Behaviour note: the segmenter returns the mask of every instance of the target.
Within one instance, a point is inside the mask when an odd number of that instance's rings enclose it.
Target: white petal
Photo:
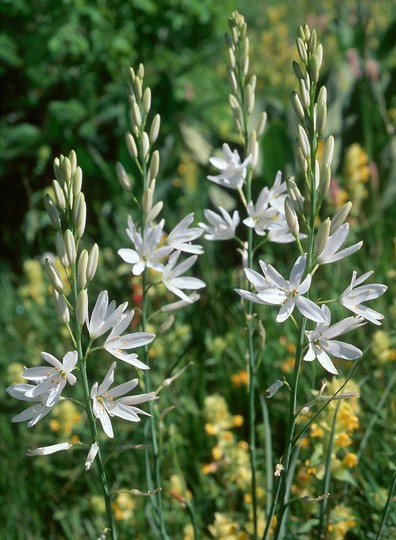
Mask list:
[[[137,378],[121,384],[115,387],[108,391],[107,396],[113,398],[118,397],[123,395],[127,393],[136,387],[138,383],[138,379]]]
[[[303,315],[309,319],[320,323],[325,321],[322,312],[321,308],[318,306],[311,300],[297,294],[295,298],[296,300],[296,304],[299,310]]]
[[[139,254],[134,250],[129,248],[121,248],[123,249],[119,249],[117,253],[119,254],[119,255],[126,263],[131,264],[135,264],[139,262],[140,258]]]
[[[68,372],[72,371],[75,367],[77,363],[78,358],[78,354],[77,351],[70,351],[64,356],[63,361],[63,366],[65,371]]]
[[[91,467],[94,461],[99,449],[97,442],[94,442],[91,446],[85,462],[85,470],[88,471]]]
[[[304,272],[306,264],[306,254],[302,254],[304,255],[299,256],[294,265],[291,271],[290,276],[290,287],[293,288],[297,289],[300,284],[302,276]]]
[[[320,363],[324,369],[335,375],[339,374],[327,353],[324,351],[320,351],[322,352],[318,353],[317,358]]]
[[[361,350],[354,346],[340,341],[333,340],[329,342],[329,343],[326,349],[329,353],[336,357],[348,360],[353,360],[360,357],[363,354]]]
[[[292,298],[288,298],[287,300],[282,306],[276,318],[276,321],[280,323],[281,322],[283,322],[289,318],[293,311],[295,306],[295,303]]]
[[[64,442],[66,443],[60,443],[52,445],[31,450],[31,449],[28,450],[27,455],[31,456],[42,455],[47,455],[55,453],[59,451],[67,450],[71,448],[73,444]]]

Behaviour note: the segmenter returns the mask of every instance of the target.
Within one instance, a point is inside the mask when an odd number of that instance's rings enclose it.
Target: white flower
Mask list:
[[[260,298],[259,293],[273,286],[273,282],[272,281],[260,274],[254,270],[249,268],[244,268],[245,274],[250,283],[254,286],[258,293],[258,294],[246,290],[240,289],[235,289],[238,294],[247,300],[257,303],[262,304],[268,305],[268,303]],[[260,266],[264,274],[266,271],[266,265],[263,261],[259,261]]]
[[[150,221],[145,225],[143,236],[136,228],[130,215],[128,218],[128,227],[126,231],[133,244],[136,249],[125,248],[118,250],[118,253],[123,260],[132,265],[132,273],[135,275],[140,275],[146,267],[157,269],[160,260],[164,257],[170,254],[174,249],[170,246],[159,247],[163,234],[164,219],[154,226]]]
[[[340,297],[341,304],[351,311],[377,325],[381,325],[380,320],[384,318],[383,315],[376,311],[363,305],[363,302],[375,299],[385,293],[388,287],[386,285],[378,284],[372,284],[360,286],[359,285],[372,275],[373,271],[367,272],[357,279],[357,273],[354,271],[352,275],[351,283],[345,290]]]
[[[198,224],[206,233],[204,237],[208,240],[227,240],[235,237],[235,231],[240,221],[239,212],[234,210],[232,217],[224,208],[220,207],[219,208],[223,217],[216,213],[208,209],[204,209],[204,214],[209,224],[203,223]]]
[[[286,196],[285,193],[287,191],[287,187],[286,182],[282,182],[282,175],[281,171],[278,171],[275,178],[273,186],[269,189],[269,204],[283,214],[284,208],[284,201]]]
[[[278,221],[272,223],[271,227],[268,232],[268,238],[271,242],[278,243],[290,243],[295,241],[295,237],[290,233],[284,214],[279,213],[277,217],[278,217]],[[297,238],[301,239],[306,238],[305,234],[300,233]]]
[[[45,405],[47,397],[45,394],[38,397],[27,397],[26,392],[34,389],[36,386],[24,383],[21,384],[16,384],[6,389],[7,393],[16,399],[24,401],[36,402],[34,405],[12,418],[11,422],[21,422],[28,421],[27,426],[32,427],[35,425],[53,409]]]
[[[156,334],[152,334],[144,332],[137,332],[121,335],[126,330],[130,324],[134,315],[134,311],[132,311],[121,316],[121,317],[114,326],[110,334],[104,344],[104,348],[115,357],[129,364],[141,369],[149,369],[149,367],[138,359],[138,355],[134,353],[128,354],[125,351],[146,345],[154,340]]]
[[[218,157],[213,157],[209,159],[210,163],[220,171],[220,174],[215,176],[211,175],[207,177],[210,180],[221,186],[232,189],[240,189],[243,185],[247,171],[247,167],[251,160],[252,156],[250,154],[241,164],[241,161],[237,151],[235,150],[232,152],[229,146],[225,143],[222,148],[225,159]]]
[[[362,241],[340,251],[338,251],[347,238],[349,231],[349,223],[344,223],[330,236],[329,236],[322,252],[318,254],[317,261],[318,264],[327,264],[335,262],[344,258],[354,253],[359,250],[363,243]]]
[[[180,255],[180,251],[175,251],[169,258],[167,265],[161,268],[162,276],[162,281],[165,286],[178,297],[187,302],[191,303],[191,299],[181,289],[185,289],[193,290],[205,287],[205,283],[200,279],[193,277],[184,277],[181,275],[191,268],[197,259],[196,255],[190,257],[176,266],[178,259]]]
[[[87,320],[87,328],[90,336],[93,340],[104,334],[114,326],[121,316],[127,307],[127,301],[116,308],[116,304],[113,300],[109,305],[108,298],[108,291],[102,291],[99,295],[95,304],[90,320]]]
[[[191,244],[192,241],[200,237],[203,231],[199,228],[189,228],[194,219],[194,213],[190,213],[176,225],[168,236],[167,241],[168,245],[174,249],[188,253],[199,254],[203,254],[203,246]]]
[[[73,444],[65,442],[64,443],[60,443],[44,447],[37,448],[32,450],[33,449],[28,449],[27,455],[31,456],[44,455],[48,455],[61,451],[70,449],[73,445]]]
[[[85,462],[85,470],[88,471],[91,467],[94,461],[99,450],[99,447],[96,441],[91,446]]]
[[[41,366],[27,369],[21,374],[24,378],[37,383],[36,385],[28,389],[25,393],[26,397],[30,397],[35,398],[41,396],[46,396],[44,403],[46,407],[51,407],[59,401],[61,393],[67,382],[73,386],[77,379],[71,372],[75,369],[78,359],[78,355],[77,351],[69,351],[63,358],[63,364],[51,354],[44,352],[40,353],[43,359],[53,366],[52,368]]]
[[[311,320],[318,322],[323,322],[323,316],[320,308],[312,301],[302,296],[309,290],[311,283],[311,276],[309,273],[301,284],[301,280],[306,266],[306,254],[302,254],[296,261],[291,271],[289,281],[283,278],[271,265],[261,262],[259,262],[264,274],[265,280],[258,281],[259,274],[251,272],[247,277],[255,286],[255,280],[260,288],[256,299],[248,291],[244,291],[244,297],[259,303],[282,306],[276,318],[276,322],[282,322],[288,319],[296,306],[303,315]]]
[[[362,355],[362,351],[355,346],[339,341],[332,339],[335,337],[357,328],[365,324],[364,318],[358,317],[349,317],[331,326],[330,327],[331,315],[329,308],[325,305],[321,306],[324,322],[318,324],[315,330],[305,332],[309,341],[309,346],[308,351],[304,357],[304,361],[312,361],[316,358],[325,369],[333,374],[339,374],[331,360],[329,355],[348,360],[354,360]]]
[[[125,394],[137,386],[139,379],[134,379],[117,386],[110,390],[109,389],[114,381],[114,374],[116,362],[113,363],[100,386],[96,381],[91,390],[91,397],[93,401],[93,412],[96,418],[100,421],[104,431],[107,436],[113,438],[114,435],[110,417],[116,416],[132,422],[140,422],[139,414],[150,416],[149,414],[134,406],[134,405],[152,400],[158,398],[154,392],[132,396],[127,396],[119,399],[115,399]]]
[[[269,206],[270,198],[270,192],[266,186],[260,193],[255,206],[251,200],[247,206],[247,210],[249,217],[242,222],[248,227],[255,229],[256,234],[263,236],[267,233],[274,219],[279,213],[278,209]]]

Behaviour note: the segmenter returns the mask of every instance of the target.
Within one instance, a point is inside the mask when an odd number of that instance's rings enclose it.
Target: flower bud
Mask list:
[[[234,70],[230,69],[232,68],[227,68],[227,74],[228,78],[231,88],[234,93],[237,93],[238,89],[238,85]]]
[[[139,102],[142,98],[142,79],[138,76],[136,76],[134,81],[133,86],[134,93],[136,97],[136,98]]]
[[[298,213],[302,213],[303,209],[303,202],[304,200],[299,189],[296,184],[293,178],[288,178],[286,181],[288,194],[292,202],[294,207]]]
[[[69,183],[71,178],[72,171],[71,168],[71,164],[68,158],[64,157],[62,161],[61,162],[61,173],[65,182]]]
[[[234,70],[236,66],[236,63],[235,54],[233,50],[229,45],[228,47],[228,57],[230,66],[232,70]]]
[[[56,251],[61,263],[64,268],[68,267],[70,265],[67,253],[66,248],[65,242],[61,232],[58,231],[55,236],[55,241]]]
[[[77,321],[80,326],[84,325],[88,317],[88,296],[87,291],[86,289],[82,289],[79,293],[77,299],[76,311],[76,315]]]
[[[127,174],[124,168],[120,162],[118,162],[116,166],[116,168],[117,176],[122,187],[127,191],[131,191],[131,184]]]
[[[95,275],[97,269],[99,256],[99,248],[97,244],[95,243],[92,247],[89,253],[88,259],[87,272],[87,281],[91,281]]]
[[[142,80],[144,77],[144,66],[141,62],[138,67],[137,74],[137,76],[141,78]]]
[[[316,130],[319,135],[322,135],[325,130],[326,126],[327,116],[327,107],[326,103],[322,101],[323,102],[318,103],[317,108],[316,129]]]
[[[352,207],[352,203],[349,201],[340,208],[333,217],[331,221],[331,225],[330,232],[331,235],[343,224],[350,211]]]
[[[81,167],[77,167],[73,176],[73,191],[74,197],[77,197],[80,192],[81,192],[82,184],[82,171]]]
[[[305,118],[304,111],[302,104],[297,93],[296,92],[292,92],[291,99],[292,105],[297,118],[300,122],[304,122]]]
[[[315,238],[314,247],[314,251],[317,256],[321,254],[326,245],[329,235],[330,230],[331,222],[329,218],[322,222],[319,228]]]
[[[67,229],[64,234],[64,241],[66,249],[67,257],[70,265],[74,264],[76,259],[76,249],[75,240],[73,234],[71,230]]]
[[[86,205],[84,193],[80,192],[76,200],[73,210],[73,216],[74,222],[76,229],[76,237],[81,238],[84,234],[86,222]]]
[[[331,167],[329,166],[325,166],[322,170],[321,172],[318,190],[320,198],[324,198],[327,194],[328,192],[330,187],[331,177]]]
[[[290,232],[293,236],[297,238],[299,231],[299,227],[297,215],[290,198],[286,197],[284,204],[285,215],[288,227]]]
[[[333,158],[334,150],[334,138],[331,134],[327,139],[325,143],[323,152],[322,161],[322,166],[330,166],[332,162]]]
[[[150,178],[156,178],[158,174],[159,170],[160,159],[160,155],[158,150],[155,150],[152,154],[149,167]]]
[[[69,154],[69,159],[71,171],[71,177],[74,176],[77,166],[77,158],[76,154],[74,150],[71,150]]]
[[[260,115],[258,124],[256,130],[258,139],[263,134],[266,126],[267,120],[267,114],[266,112],[262,112]]]
[[[64,192],[59,183],[57,180],[53,180],[52,184],[54,192],[56,204],[61,210],[65,210],[66,208],[66,200]]]
[[[147,222],[150,222],[155,220],[161,211],[163,206],[163,202],[161,201],[159,201],[153,206],[147,214],[146,219]]]
[[[59,213],[53,200],[50,195],[46,194],[44,198],[44,202],[46,210],[48,214],[52,225],[55,229],[59,230],[61,227],[61,223]]]
[[[147,115],[150,110],[151,106],[151,91],[149,87],[148,87],[144,90],[143,97],[143,109]]]
[[[160,128],[160,115],[156,114],[153,119],[150,129],[149,138],[151,144],[154,144],[158,137]]]
[[[298,62],[294,61],[292,63],[292,67],[297,79],[300,80],[305,78],[304,72],[302,70]]]
[[[311,51],[315,51],[317,47],[317,34],[315,29],[313,29],[311,33],[309,38],[306,40],[309,41],[308,46],[309,50]]]
[[[303,155],[303,154],[300,147],[298,147],[297,150],[297,158],[299,162],[301,168],[303,172],[306,172],[308,168],[308,162]]]
[[[128,151],[130,155],[134,160],[138,159],[138,152],[136,144],[133,136],[129,131],[126,135],[126,143]]]
[[[144,191],[142,199],[142,204],[143,211],[146,216],[152,207],[153,199],[153,194],[152,189],[148,188]]]
[[[305,45],[303,41],[299,36],[296,41],[297,49],[299,55],[301,60],[304,64],[306,64],[308,59],[307,53]]]
[[[299,96],[302,104],[304,108],[308,108],[310,104],[310,95],[308,87],[304,79],[300,79],[299,82]]]
[[[62,281],[58,273],[50,259],[46,258],[45,261],[45,265],[47,273],[48,276],[55,290],[60,293],[63,293],[64,289]]]
[[[321,66],[323,61],[323,48],[322,44],[319,43],[316,48],[315,52],[315,56],[317,57],[318,64],[320,69]]]
[[[69,323],[70,319],[69,309],[68,308],[67,303],[63,296],[58,293],[54,288],[53,290],[53,294],[55,305],[56,310],[60,321],[65,324]]]
[[[150,145],[149,138],[148,134],[144,131],[142,137],[142,143],[143,157],[146,162],[148,161],[149,155]]]
[[[299,146],[304,157],[307,161],[310,157],[310,146],[308,138],[306,132],[301,125],[298,125],[297,130],[297,131]]]
[[[88,257],[88,253],[86,249],[82,250],[78,259],[77,268],[77,286],[78,290],[85,288],[87,281],[87,275]]]
[[[142,125],[142,121],[140,109],[137,103],[133,103],[131,111],[132,115],[132,119],[133,123],[132,122],[132,127],[139,129]]]

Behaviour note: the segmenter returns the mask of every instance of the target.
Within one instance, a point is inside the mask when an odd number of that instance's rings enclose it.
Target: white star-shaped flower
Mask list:
[[[128,218],[128,227],[126,231],[133,244],[135,249],[125,248],[118,250],[118,253],[123,260],[132,266],[132,273],[139,276],[144,270],[146,266],[150,268],[157,269],[160,260],[164,257],[168,255],[174,250],[170,245],[159,247],[163,234],[164,220],[161,220],[157,225],[153,225],[150,221],[145,226],[143,236],[136,227],[130,215]]]
[[[339,374],[331,360],[329,355],[348,360],[354,360],[362,355],[362,351],[353,345],[345,343],[341,341],[335,340],[333,338],[364,325],[366,321],[361,317],[349,317],[331,326],[330,327],[331,315],[329,308],[325,305],[321,306],[324,322],[318,323],[315,330],[305,332],[309,341],[308,351],[304,357],[304,361],[312,361],[316,358],[325,369],[333,374]]]
[[[204,282],[198,278],[186,276],[181,276],[193,266],[197,259],[196,255],[190,257],[177,265],[178,260],[181,252],[176,250],[169,258],[168,264],[160,269],[162,273],[162,281],[165,286],[178,297],[187,302],[192,303],[192,301],[188,295],[182,291],[183,289],[194,290],[205,287],[205,282]]]
[[[239,293],[244,292],[244,297],[256,302],[272,305],[280,305],[282,306],[276,318],[276,322],[283,322],[288,319],[294,310],[296,305],[302,315],[316,322],[323,322],[323,316],[320,308],[311,300],[302,296],[309,290],[311,283],[311,276],[309,273],[301,283],[302,277],[304,273],[306,264],[306,254],[302,254],[296,261],[291,271],[289,281],[284,278],[272,266],[261,261],[260,264],[266,281],[258,282],[263,289],[258,292],[256,300],[248,291],[238,291]],[[252,277],[257,281],[259,274],[250,272],[250,278],[248,273],[247,276],[250,281]],[[266,283],[270,286],[265,287]]]
[[[117,362],[113,362],[103,381],[99,386],[96,381],[91,390],[91,397],[93,401],[93,412],[96,417],[100,421],[105,434],[112,439],[114,435],[110,417],[117,416],[131,422],[140,422],[139,414],[150,416],[148,413],[134,406],[151,400],[157,399],[157,395],[153,392],[132,396],[119,397],[127,393],[136,387],[138,383],[138,379],[134,379],[110,389],[114,381],[114,373]]]
[[[77,351],[69,351],[63,358],[63,363],[51,354],[44,352],[41,353],[42,358],[53,366],[52,367],[42,366],[26,369],[21,375],[26,379],[34,382],[37,384],[26,391],[26,397],[37,398],[41,396],[46,396],[44,403],[46,407],[51,407],[57,403],[61,397],[61,393],[67,382],[73,386],[77,379],[71,372],[75,369],[78,359],[78,355]]]
[[[26,393],[34,389],[36,385],[32,385],[24,383],[18,383],[7,388],[6,391],[13,398],[24,401],[35,402],[35,404],[12,418],[11,422],[23,422],[27,421],[27,426],[32,427],[35,425],[45,416],[51,411],[53,407],[46,406],[45,403],[48,395],[41,395],[37,397],[27,397]]]
[[[149,367],[138,359],[138,355],[134,353],[128,354],[126,351],[146,345],[152,342],[155,338],[155,334],[143,332],[135,332],[122,335],[122,334],[129,326],[135,313],[132,311],[122,315],[112,329],[110,334],[104,344],[104,348],[115,357],[123,361],[140,369],[149,369]]]
[[[108,292],[103,290],[99,295],[95,304],[90,320],[87,320],[87,328],[91,339],[96,339],[104,334],[114,326],[124,312],[127,307],[127,301],[116,308],[116,304],[113,300],[109,305]]]
[[[167,240],[167,244],[173,248],[173,249],[188,253],[197,254],[202,254],[203,250],[202,246],[190,243],[200,237],[203,231],[197,227],[189,228],[194,219],[194,213],[190,213],[177,224],[168,236]]]
[[[199,223],[198,225],[202,228],[205,233],[205,239],[210,241],[221,240],[228,240],[235,237],[235,231],[240,221],[239,214],[237,210],[234,211],[232,216],[222,207],[218,207],[223,217],[209,209],[205,209],[204,212],[205,217],[209,223]]]
[[[382,284],[370,284],[361,286],[361,284],[369,278],[374,272],[370,271],[357,278],[357,273],[354,271],[352,275],[351,283],[345,290],[340,297],[341,304],[351,311],[377,325],[381,325],[380,320],[384,318],[384,316],[378,312],[364,305],[362,303],[379,297],[385,293],[388,287]]]
[[[224,158],[216,157],[209,158],[210,163],[220,171],[220,174],[216,175],[209,175],[207,178],[217,184],[224,187],[232,189],[240,189],[243,185],[247,172],[247,167],[251,160],[251,154],[242,162],[238,153],[236,150],[232,152],[228,144],[224,143],[222,147]]]

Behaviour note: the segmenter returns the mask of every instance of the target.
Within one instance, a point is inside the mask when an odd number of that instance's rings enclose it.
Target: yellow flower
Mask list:
[[[343,463],[346,467],[351,468],[356,467],[358,460],[357,455],[354,453],[348,452],[343,459]]]
[[[317,438],[323,437],[324,433],[324,430],[318,424],[314,423],[311,426],[311,437],[319,437]]]
[[[232,418],[232,422],[234,427],[241,427],[244,423],[244,419],[242,415],[234,415]]]
[[[344,432],[342,432],[336,437],[335,442],[336,446],[341,447],[346,447],[351,445],[352,441],[348,434]]]
[[[242,370],[232,375],[231,378],[232,385],[235,387],[247,386],[249,381],[248,380],[248,373],[246,370]]]

